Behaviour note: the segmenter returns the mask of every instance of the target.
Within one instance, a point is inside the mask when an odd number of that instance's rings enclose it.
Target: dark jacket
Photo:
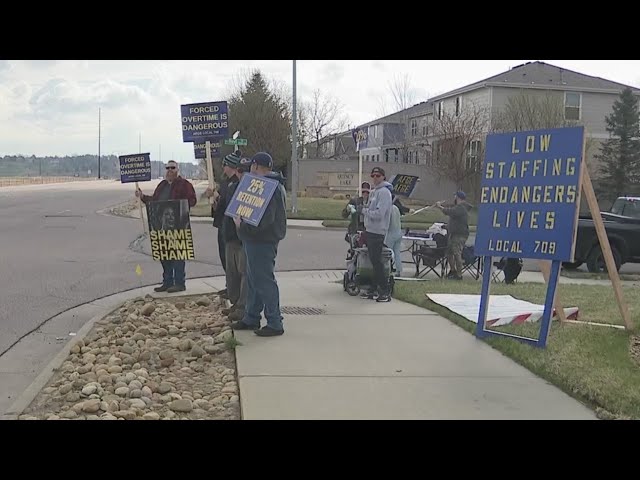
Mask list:
[[[393,204],[397,206],[399,210],[401,215],[404,215],[410,212],[410,208],[406,207],[403,205],[398,197],[397,196]]]
[[[269,243],[276,244],[280,241],[285,238],[287,225],[286,208],[286,192],[284,186],[285,179],[278,173],[273,172],[264,177],[279,181],[279,187],[274,193],[257,228],[242,221],[238,230],[238,236],[242,242],[261,243]]]
[[[470,207],[465,201],[451,207],[444,207],[442,210],[444,214],[450,217],[450,219],[448,223],[447,232],[450,237],[455,235],[468,237],[469,233],[468,220],[468,211]]]
[[[187,180],[180,176],[179,176],[170,184],[170,194],[169,199],[174,200],[187,199],[190,207],[196,206],[197,200],[196,194],[193,185]],[[152,196],[147,195],[143,195],[141,199],[144,204],[153,201],[157,201],[161,191],[168,183],[166,179],[160,182],[156,188]]]
[[[216,203],[212,204],[211,209],[213,220],[213,226],[219,229],[223,227],[224,220],[225,216],[224,213],[227,207],[228,189],[229,185],[234,178],[237,182],[237,177],[233,176],[232,179],[223,179],[220,183],[218,189],[219,196]]]
[[[236,226],[232,217],[223,215],[222,225],[224,242],[240,242],[237,232]],[[226,185],[226,195],[225,199],[219,201],[224,201],[224,211],[231,201],[239,184],[239,179],[234,175]]]
[[[364,203],[364,197],[357,197],[351,199],[342,211],[342,218],[349,218],[350,222],[348,226],[348,234],[354,234],[360,231],[364,231],[364,218],[362,214],[362,210]],[[349,205],[353,205],[356,209],[356,213],[351,214],[349,210]]]

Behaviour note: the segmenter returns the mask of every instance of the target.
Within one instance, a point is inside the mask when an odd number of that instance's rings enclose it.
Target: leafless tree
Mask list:
[[[492,128],[493,132],[501,132],[531,130],[566,127],[577,125],[576,121],[565,120],[565,115],[563,101],[561,96],[548,93],[541,95],[533,95],[522,92],[509,98],[504,108],[494,116]]]
[[[313,93],[312,98],[308,105],[308,126],[310,135],[315,145],[314,157],[323,157],[323,145],[331,140],[331,136],[341,132],[345,130],[348,122],[346,118],[342,113],[343,107],[339,100],[330,94],[326,94],[317,89]]]
[[[489,125],[489,110],[485,107],[480,107],[472,103],[461,110],[457,116],[454,112],[443,112],[441,118],[435,117],[433,123],[433,134],[435,138],[433,146],[433,158],[429,170],[438,180],[448,180],[456,184],[458,188],[464,189],[476,196],[479,188],[480,173],[484,154],[484,141]]]

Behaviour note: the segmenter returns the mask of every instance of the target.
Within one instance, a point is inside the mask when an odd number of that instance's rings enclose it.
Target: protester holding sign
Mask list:
[[[145,205],[152,202],[187,199],[189,207],[195,206],[197,202],[196,194],[193,186],[190,182],[179,175],[179,169],[178,165],[175,161],[171,160],[167,162],[165,178],[156,188],[152,196],[144,195],[142,191],[138,188],[135,193],[136,197],[140,198]],[[186,290],[185,281],[185,260],[160,260],[163,267],[163,280],[162,285],[153,289],[157,292],[161,292],[165,291],[169,293],[179,292]],[[170,221],[170,216],[168,212],[164,221]]]
[[[272,157],[267,153],[259,152],[252,159],[251,173],[258,178],[252,178],[252,184],[248,189],[250,193],[241,191],[240,185],[235,197],[241,196],[253,204],[254,208],[244,207],[248,215],[252,216],[262,210],[262,215],[257,226],[250,224],[251,218],[244,219],[237,214],[233,220],[237,227],[238,235],[245,249],[247,264],[248,294],[244,318],[240,321],[232,323],[231,327],[235,330],[253,329],[258,336],[276,336],[284,333],[280,308],[279,290],[274,273],[275,263],[279,242],[286,236],[286,193],[282,183],[276,183],[277,187],[266,204],[263,196],[266,192],[265,185],[261,185],[260,176],[270,180],[270,184],[274,179],[283,180],[281,176],[272,172],[273,164]],[[268,324],[260,329],[261,314],[263,310]]]
[[[462,270],[463,266],[462,253],[469,235],[468,218],[468,211],[470,207],[466,202],[466,194],[462,191],[457,191],[454,197],[454,206],[450,207],[443,207],[441,202],[436,202],[436,207],[440,209],[444,214],[451,217],[447,227],[448,235],[447,254],[450,271],[447,277],[449,279],[462,280]]]
[[[245,310],[247,296],[246,265],[246,257],[242,243],[238,236],[236,226],[231,217],[224,215],[222,227],[223,237],[225,247],[226,269],[226,281],[228,297],[232,304],[231,309],[227,310],[229,320],[238,321],[243,319]],[[224,173],[230,180],[227,186],[226,197],[224,201],[225,208],[231,202],[243,173],[250,170],[250,159],[239,158],[235,155],[227,155],[223,162]]]
[[[363,210],[367,244],[369,256],[374,270],[374,279],[369,291],[362,293],[361,297],[369,299],[375,299],[379,302],[391,302],[388,279],[385,275],[382,254],[384,240],[390,225],[391,210],[393,202],[390,190],[391,184],[386,181],[385,171],[379,167],[373,167],[371,174],[374,185],[368,203]]]
[[[208,187],[205,191],[205,196],[210,198],[214,196],[214,201],[211,207],[213,221],[213,225],[217,230],[217,240],[220,260],[225,274],[227,264],[225,238],[223,229],[224,217],[224,213],[227,207],[227,202],[230,197],[228,194],[228,187],[232,181],[227,172],[230,170],[225,170],[225,164],[237,166],[241,157],[241,153],[239,150],[226,156],[223,160],[223,172],[226,178],[221,181],[219,189],[217,192]],[[217,293],[228,298],[228,290],[226,288]],[[235,181],[238,181],[236,176]]]

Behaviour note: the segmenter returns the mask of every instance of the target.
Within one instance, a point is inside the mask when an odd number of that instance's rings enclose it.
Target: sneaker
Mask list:
[[[241,321],[232,322],[230,326],[232,330],[255,330],[260,328],[258,324],[258,326],[252,326],[245,323]]]
[[[178,285],[174,285],[166,290],[168,294],[169,293],[175,293],[187,290],[185,286]]]
[[[284,334],[284,330],[276,330],[269,326],[265,326],[261,328],[254,331],[255,334],[259,336],[264,337],[278,336]]]
[[[379,295],[375,292],[363,292],[360,296],[361,298],[366,299],[373,300],[377,298],[378,296]]]
[[[154,288],[155,293],[156,292],[164,292],[168,290],[172,286],[162,284],[161,286]]]
[[[391,301],[391,297],[388,295],[381,295],[375,300],[378,302],[389,302]]]
[[[238,309],[234,309],[236,310],[233,310],[229,313],[228,318],[231,321],[241,321],[244,317],[244,310]]]

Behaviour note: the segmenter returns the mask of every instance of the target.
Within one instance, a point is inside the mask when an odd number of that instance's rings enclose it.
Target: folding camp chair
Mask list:
[[[523,260],[520,258],[511,258],[503,257],[497,262],[493,262],[493,266],[491,274],[493,283],[505,283],[509,284],[516,283],[523,266]]]
[[[462,272],[459,273],[462,275],[467,272],[477,281],[482,275],[482,258],[475,255],[474,251],[474,247],[472,245],[468,245],[463,248],[462,256],[463,264]]]
[[[420,246],[416,251],[412,252],[413,259],[416,266],[416,270],[415,277],[422,278],[430,272],[435,273],[439,278],[443,278],[446,273],[446,267],[447,263],[446,258],[447,245],[446,247],[447,240],[445,236],[441,234],[436,234],[432,237],[436,244],[436,247],[424,245]],[[420,270],[420,263],[425,267]]]

